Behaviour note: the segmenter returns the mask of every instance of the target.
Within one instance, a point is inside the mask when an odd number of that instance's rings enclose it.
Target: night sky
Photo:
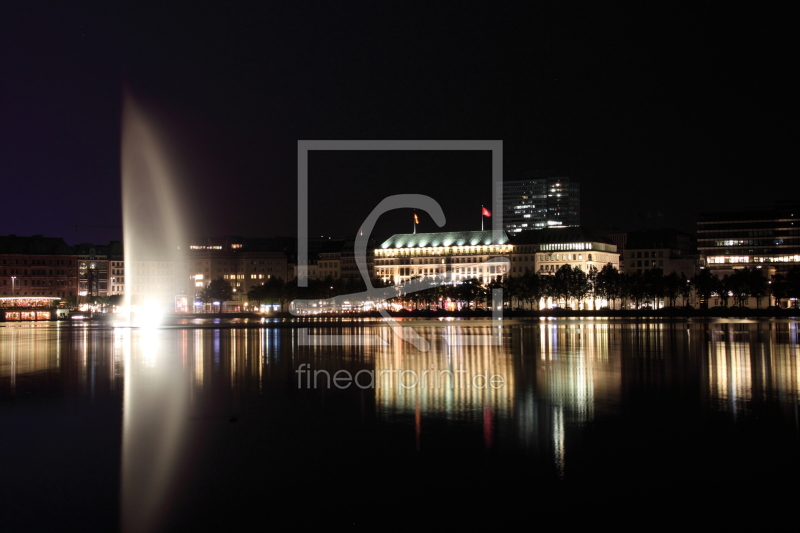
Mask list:
[[[72,226],[120,225],[120,108],[124,85],[156,118],[183,173],[192,235],[201,238],[226,235],[261,236],[296,235],[297,139],[455,139],[504,141],[504,178],[519,179],[528,171],[555,171],[581,183],[582,223],[601,229],[664,226],[693,231],[698,212],[751,206],[797,196],[796,170],[790,163],[797,146],[797,89],[788,79],[796,68],[796,5],[748,11],[722,2],[616,3],[594,2],[496,3],[226,3],[172,7],[135,2],[100,2],[79,7],[4,6],[0,15],[0,234],[61,236],[70,244],[121,239],[121,229]],[[365,217],[386,194],[427,193],[440,202],[448,219],[444,230],[480,229],[480,204],[491,204],[489,153],[319,153],[310,156],[310,236],[352,237]],[[410,211],[385,216],[377,230],[379,238],[413,229]],[[424,214],[418,231],[439,230]]]

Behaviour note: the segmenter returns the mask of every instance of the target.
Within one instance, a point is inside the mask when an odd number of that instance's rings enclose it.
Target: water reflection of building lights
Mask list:
[[[194,354],[193,369],[194,383],[197,388],[202,390],[204,383],[204,348],[202,331],[201,329],[194,330],[192,350]]]
[[[441,327],[415,328],[425,337],[430,340],[431,348],[428,352],[419,352],[406,342],[392,338],[388,347],[370,347],[375,359],[376,405],[380,415],[405,414],[415,414],[418,406],[422,417],[434,415],[456,420],[463,419],[485,422],[485,413],[487,408],[491,410],[495,418],[504,418],[510,415],[512,408],[512,398],[515,385],[513,371],[508,351],[499,346],[462,345],[448,345],[440,337]],[[407,389],[398,388],[397,383],[388,383],[387,375],[397,380],[400,372],[406,372],[407,386],[416,378],[416,385]],[[504,380],[502,387],[482,386],[481,376],[490,377],[499,374]],[[492,330],[486,326],[480,333],[486,334]],[[471,382],[476,376],[479,382],[477,388]],[[382,371],[384,382],[378,383]],[[422,386],[424,376],[426,387]]]

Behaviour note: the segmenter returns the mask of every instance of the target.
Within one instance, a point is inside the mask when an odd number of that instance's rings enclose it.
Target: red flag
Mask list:
[[[489,217],[491,217],[491,212],[486,208],[482,206],[482,216]]]
[[[414,216],[414,220],[415,224],[419,224],[419,222],[417,214],[415,212]]]

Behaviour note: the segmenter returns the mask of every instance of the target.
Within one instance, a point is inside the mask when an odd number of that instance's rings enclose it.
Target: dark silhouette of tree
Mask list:
[[[715,285],[718,283],[718,279],[706,268],[702,268],[692,279],[691,282],[699,301],[701,308],[708,308],[708,303],[715,289]]]
[[[790,269],[787,275],[788,287],[788,292],[787,296],[790,298],[794,298],[794,305],[796,309],[800,300],[800,267],[796,266]]]
[[[750,270],[748,278],[748,290],[749,296],[753,297],[756,301],[756,308],[760,310],[761,301],[768,293],[769,282],[763,274],[763,270],[758,268],[754,268]]]
[[[205,303],[215,302],[216,301],[220,302],[220,309],[224,308],[225,303],[233,298],[233,289],[231,285],[228,281],[221,278],[216,279],[211,281],[207,287],[201,291],[200,299]]]
[[[729,276],[728,276],[725,284],[727,289],[733,296],[735,305],[740,306],[744,305],[749,295],[750,273],[748,269],[737,269]]]
[[[608,263],[597,273],[595,280],[595,290],[599,297],[608,300],[613,309],[613,302],[621,297],[622,281],[622,277],[620,273],[612,264]]]
[[[473,307],[469,304],[474,301],[477,306],[477,302],[483,297],[484,290],[480,282],[477,278],[470,278],[457,285],[456,291],[457,299],[467,304],[467,307]]]
[[[597,268],[592,264],[588,269],[586,275],[589,286],[589,293],[591,297],[593,304],[592,308],[595,310],[597,309],[597,300],[598,296],[597,285],[597,277],[599,272]]]
[[[540,310],[541,300],[549,296],[552,276],[538,274],[527,270],[525,274],[522,278],[522,283],[521,290],[523,301],[536,305],[536,310]]]
[[[675,307],[677,298],[682,294],[682,290],[687,284],[675,271],[664,277],[664,294],[669,299],[671,307]]]
[[[650,301],[652,308],[658,308],[659,302],[665,298],[665,282],[663,272],[663,270],[659,268],[652,268],[645,271],[642,277],[643,291],[645,301]]]
[[[724,307],[728,307],[729,291],[729,280],[727,275],[720,279],[717,277],[714,283],[713,287],[714,287],[713,291],[722,302]]]
[[[572,273],[572,269],[569,265],[564,264],[556,271],[552,278],[550,288],[550,296],[558,303],[564,302],[564,305],[567,306],[570,295],[570,284]]]
[[[281,278],[275,277],[271,277],[263,283],[259,285],[253,286],[247,294],[249,300],[272,305],[280,305],[282,310],[286,310],[286,305],[296,297],[297,293],[296,281],[291,284],[285,283]]]
[[[775,275],[770,285],[769,291],[774,299],[775,306],[780,305],[780,301],[784,299],[790,299],[794,298],[794,306],[797,307],[800,296],[800,266],[793,266],[786,275],[778,274]]]
[[[640,308],[647,292],[642,274],[638,272],[633,272],[624,275],[624,281],[623,286],[626,297],[632,300],[636,308]]]
[[[685,307],[687,304],[687,300],[691,294],[691,284],[689,280],[684,273],[681,273],[680,278],[680,287],[679,294],[683,299],[683,303]]]
[[[516,299],[518,305],[515,307],[520,307],[519,303],[523,300],[523,284],[524,276],[516,277],[511,277],[507,275],[501,279],[500,284],[503,290],[503,296],[505,302],[507,300],[509,308],[514,309],[514,300]]]
[[[552,286],[552,294],[556,299],[565,301],[567,306],[573,300],[582,301],[586,296],[590,289],[586,273],[575,265],[575,267],[565,264],[558,269],[553,277]]]

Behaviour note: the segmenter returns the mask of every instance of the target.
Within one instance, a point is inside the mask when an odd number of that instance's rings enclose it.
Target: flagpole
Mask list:
[[[414,211],[413,226],[413,234],[416,234],[416,214]]]
[[[483,210],[484,206],[482,204],[481,215],[481,231],[485,230],[484,229],[484,219]]]

